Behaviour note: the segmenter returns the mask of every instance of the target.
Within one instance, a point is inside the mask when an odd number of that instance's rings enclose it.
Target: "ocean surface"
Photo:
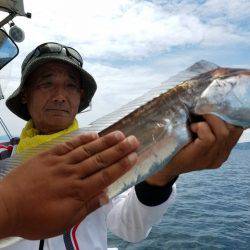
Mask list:
[[[177,197],[175,202],[169,209],[159,225],[154,226],[147,239],[139,243],[133,244],[123,241],[109,233],[108,243],[109,247],[118,247],[119,249],[138,250],[143,250],[152,249],[156,250],[167,249],[250,249],[250,142],[238,144],[225,164],[220,169],[196,172],[187,174],[180,176],[177,182]]]

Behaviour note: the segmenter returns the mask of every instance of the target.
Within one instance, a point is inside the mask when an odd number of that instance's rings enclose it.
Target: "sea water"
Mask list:
[[[218,170],[213,170],[194,172],[180,176],[177,182],[177,195],[175,203],[169,208],[160,224],[153,227],[151,232],[145,240],[139,243],[133,244],[123,241],[109,233],[108,242],[109,247],[117,247],[120,249],[141,250],[154,249],[152,250],[177,249],[250,249],[250,142],[238,144],[234,149],[227,162]]]

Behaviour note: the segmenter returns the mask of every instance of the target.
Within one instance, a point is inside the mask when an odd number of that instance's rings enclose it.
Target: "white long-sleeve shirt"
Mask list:
[[[170,196],[167,201],[157,206],[150,207],[141,203],[138,199],[134,188],[132,188],[111,201],[106,205],[89,214],[79,225],[74,227],[66,234],[51,238],[45,240],[43,250],[62,250],[66,249],[75,250],[81,249],[82,250],[107,250],[107,228],[114,234],[126,241],[133,242],[139,242],[147,237],[153,224],[159,223],[167,209],[174,199],[176,191],[176,187],[174,185]],[[22,240],[13,245],[3,248],[5,250],[38,250],[39,248],[40,241]]]

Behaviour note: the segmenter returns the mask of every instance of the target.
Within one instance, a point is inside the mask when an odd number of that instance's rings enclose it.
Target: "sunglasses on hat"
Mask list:
[[[37,58],[45,54],[63,54],[72,60],[73,59],[78,65],[82,67],[83,63],[82,57],[81,56],[78,51],[70,47],[66,46],[56,43],[52,42],[48,42],[40,45],[25,59],[22,65],[22,71],[32,59]]]

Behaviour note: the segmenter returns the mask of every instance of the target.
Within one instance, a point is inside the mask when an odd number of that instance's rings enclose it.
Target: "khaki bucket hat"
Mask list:
[[[93,96],[97,88],[96,82],[92,76],[86,71],[82,68],[83,62],[81,55],[74,49],[70,47],[57,43],[52,42],[48,42],[40,45],[27,55],[22,64],[21,73],[21,82],[19,87],[10,95],[6,101],[6,106],[15,114],[19,117],[27,121],[31,118],[28,111],[26,105],[22,103],[22,92],[28,78],[31,73],[41,65],[50,61],[57,61],[64,62],[71,65],[80,72],[82,85],[85,94],[83,98],[80,103],[78,112],[80,112],[89,106]]]

